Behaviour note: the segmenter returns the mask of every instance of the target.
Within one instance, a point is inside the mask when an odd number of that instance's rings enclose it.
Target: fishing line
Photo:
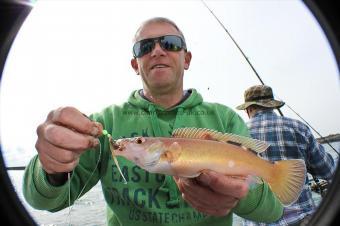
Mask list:
[[[68,209],[68,225],[70,226],[71,224],[71,217],[70,219],[71,211],[71,207],[70,209],[71,203],[71,198],[70,196],[71,192],[71,188],[70,183],[71,185],[70,180],[70,174],[72,173],[68,172],[68,179],[69,183],[68,188],[68,204],[69,208]]]
[[[74,205],[78,199],[82,194],[94,174],[94,173],[97,169],[101,159],[102,151],[101,142],[99,142],[99,154],[98,159],[96,165],[94,169],[91,173],[89,179],[88,179],[78,195],[75,199],[73,204],[71,207],[71,182],[70,171],[68,174],[68,183],[69,181],[68,188],[68,198],[69,210],[68,212],[69,226],[71,226],[71,212],[73,208]],[[103,134],[104,136],[104,132],[103,130]],[[107,131],[106,134],[108,134]]]
[[[70,171],[68,174],[68,183],[69,181],[68,190],[68,198],[69,210],[68,214],[69,222],[69,226],[71,226],[71,212],[75,203],[79,198],[82,194],[98,167],[101,158],[102,152],[101,142],[99,142],[99,153],[98,160],[94,169],[91,173],[90,177],[89,178],[86,182],[85,184],[78,195],[75,199],[73,204],[71,207],[71,190]],[[116,142],[112,139],[112,136],[106,131],[108,130],[103,130],[102,133],[102,135],[108,138],[108,140],[111,152],[113,153],[113,147],[112,143]],[[113,159],[124,181],[124,184],[127,184],[127,181],[125,177],[120,168],[117,158],[114,156],[113,155]]]
[[[327,138],[324,137],[315,129],[303,118],[286,103],[286,106],[292,111],[302,120],[316,133],[320,136],[320,138],[324,139],[329,146],[334,150],[336,154],[340,155],[340,153],[328,142]],[[280,99],[279,97],[278,99]]]
[[[200,1],[204,4],[204,5],[210,12],[218,22],[228,35],[231,39],[235,45],[241,53],[251,68],[262,85],[265,85],[263,81],[257,72],[254,67],[249,60],[235,40],[230,33],[223,24],[214,13],[203,0]],[[339,155],[340,155],[338,151],[333,147],[327,139],[323,136],[315,129],[300,115],[295,111],[286,103],[286,106],[291,110],[303,121],[316,133],[320,136],[321,139],[325,140],[326,143]],[[278,108],[277,109],[281,116],[283,116],[283,115],[282,111]]]

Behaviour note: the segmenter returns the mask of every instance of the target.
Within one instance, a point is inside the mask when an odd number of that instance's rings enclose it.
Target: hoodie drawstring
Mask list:
[[[155,136],[162,136],[162,134],[159,123],[158,124],[158,120],[156,110],[154,106],[155,105],[149,105],[148,109],[150,114],[150,117],[152,128],[154,132]]]
[[[163,192],[168,193],[168,201],[166,202],[166,206],[169,208],[179,207],[180,201],[179,197],[180,195],[179,191],[177,190],[177,186],[173,180],[172,176],[166,175],[163,184],[160,186],[159,191]]]
[[[159,191],[163,192],[168,193],[168,199],[166,203],[167,208],[172,208],[179,207],[180,201],[180,194],[177,188],[177,186],[173,180],[172,176],[166,175],[163,184],[159,187]],[[150,114],[150,118],[153,131],[155,136],[163,136],[163,134],[160,128],[158,121],[157,113],[155,108],[154,105],[149,105],[148,108]],[[180,124],[182,116],[184,109],[180,107],[177,112],[174,125],[174,130]]]
[[[183,107],[179,107],[177,112],[174,124],[173,129],[176,129],[181,127],[182,118],[184,111]]]

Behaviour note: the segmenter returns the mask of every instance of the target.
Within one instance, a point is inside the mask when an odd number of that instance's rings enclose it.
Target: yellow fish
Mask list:
[[[306,169],[304,161],[299,159],[276,161],[278,162],[271,162],[261,158],[256,153],[260,153],[266,150],[270,146],[265,142],[233,134],[225,134],[208,129],[196,128],[181,128],[174,130],[172,137],[141,137],[127,138],[111,141],[111,148],[113,159],[116,156],[122,156],[149,172],[191,178],[196,177],[201,174],[204,170],[209,169],[227,175],[245,178],[252,176],[259,177],[268,183],[272,190],[284,205],[288,205],[296,201],[300,194],[304,185],[306,173]]]

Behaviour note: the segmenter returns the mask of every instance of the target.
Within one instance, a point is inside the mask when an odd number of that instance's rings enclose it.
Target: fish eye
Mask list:
[[[141,144],[146,140],[142,137],[138,137],[136,140],[137,145],[138,144]]]

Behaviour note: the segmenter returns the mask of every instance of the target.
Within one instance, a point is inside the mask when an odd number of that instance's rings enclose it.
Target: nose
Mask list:
[[[166,51],[164,50],[163,49],[160,45],[158,41],[155,41],[155,45],[152,51],[151,52],[151,56],[153,57],[158,56],[162,56],[166,55]]]

